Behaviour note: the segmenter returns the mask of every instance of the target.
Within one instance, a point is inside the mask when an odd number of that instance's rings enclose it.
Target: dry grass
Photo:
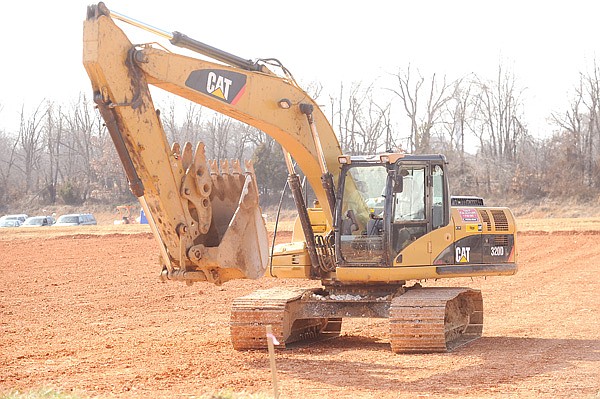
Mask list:
[[[84,397],[77,394],[63,392],[59,390],[51,389],[42,389],[38,390],[25,391],[23,392],[16,390],[12,391],[5,394],[0,394],[0,399],[79,399]]]
[[[595,217],[593,218],[537,218],[533,219],[527,218],[518,218],[517,223],[518,231],[542,231],[546,232],[565,231],[573,231],[577,232],[584,231],[596,231],[600,230],[600,217]]]
[[[55,226],[45,227],[30,227],[8,228],[0,229],[0,240],[31,239],[50,238],[66,236],[85,235],[129,234],[150,233],[149,225],[144,224],[114,225],[83,226],[77,226],[59,227]]]

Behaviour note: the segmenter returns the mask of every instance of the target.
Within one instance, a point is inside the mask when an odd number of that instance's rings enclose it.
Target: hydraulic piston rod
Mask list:
[[[142,29],[167,39],[174,45],[180,47],[190,50],[225,63],[229,65],[238,67],[247,70],[258,71],[262,71],[262,66],[251,60],[246,59],[216,48],[191,38],[186,35],[176,31],[171,33],[140,21],[115,11],[108,9],[105,4],[101,2],[97,5],[100,13]]]

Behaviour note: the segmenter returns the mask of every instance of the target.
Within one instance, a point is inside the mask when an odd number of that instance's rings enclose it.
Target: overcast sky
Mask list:
[[[344,82],[362,81],[369,84],[379,78],[378,84],[389,86],[389,76],[409,64],[427,74],[433,72],[455,78],[473,72],[484,78],[492,79],[500,63],[513,70],[520,87],[525,88],[528,122],[533,131],[543,128],[544,119],[551,111],[565,109],[569,92],[600,50],[600,36],[598,32],[599,2],[595,1],[449,1],[322,1],[306,0],[296,1],[172,0],[159,2],[151,0],[106,0],[109,8],[167,31],[179,31],[191,37],[245,58],[277,58],[304,84],[316,81],[333,88]],[[82,42],[82,24],[89,1],[75,0],[55,1],[24,0],[4,3],[0,19],[2,47],[0,83],[0,130],[16,128],[21,105],[30,110],[46,98],[66,105],[76,99],[79,93],[91,94],[91,86],[81,62]],[[143,40],[162,40],[135,33],[134,28],[124,27],[131,38]]]

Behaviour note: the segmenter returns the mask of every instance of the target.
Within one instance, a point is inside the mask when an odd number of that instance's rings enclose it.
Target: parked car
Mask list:
[[[52,217],[44,216],[33,216],[35,217],[30,217],[26,219],[24,223],[23,222],[22,227],[34,227],[51,226],[53,223],[53,219]]]
[[[18,219],[3,219],[5,220],[0,220],[0,228],[16,227],[20,227],[22,224],[22,222]]]
[[[97,223],[93,215],[88,213],[89,214],[68,214],[60,216],[56,222],[55,226],[68,226],[91,225],[96,225]]]
[[[0,221],[9,220],[18,220],[22,223],[21,224],[28,218],[28,215],[24,214],[16,214],[12,215],[5,215],[1,217],[0,216]]]

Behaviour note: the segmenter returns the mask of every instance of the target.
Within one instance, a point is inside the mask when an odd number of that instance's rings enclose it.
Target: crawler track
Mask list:
[[[480,291],[467,288],[419,288],[410,290],[404,294],[393,299],[390,308],[390,340],[392,351],[396,353],[419,353],[446,352],[480,337],[482,333],[483,324],[483,303]]]
[[[330,337],[339,335],[341,328],[341,318],[301,318],[302,306],[301,299],[304,294],[313,292],[305,289],[274,288],[266,290],[260,290],[234,300],[232,308],[230,328],[233,347],[238,350],[267,348],[266,329],[267,324],[272,326],[273,334],[279,343],[276,348],[285,348],[286,344],[297,341]]]

